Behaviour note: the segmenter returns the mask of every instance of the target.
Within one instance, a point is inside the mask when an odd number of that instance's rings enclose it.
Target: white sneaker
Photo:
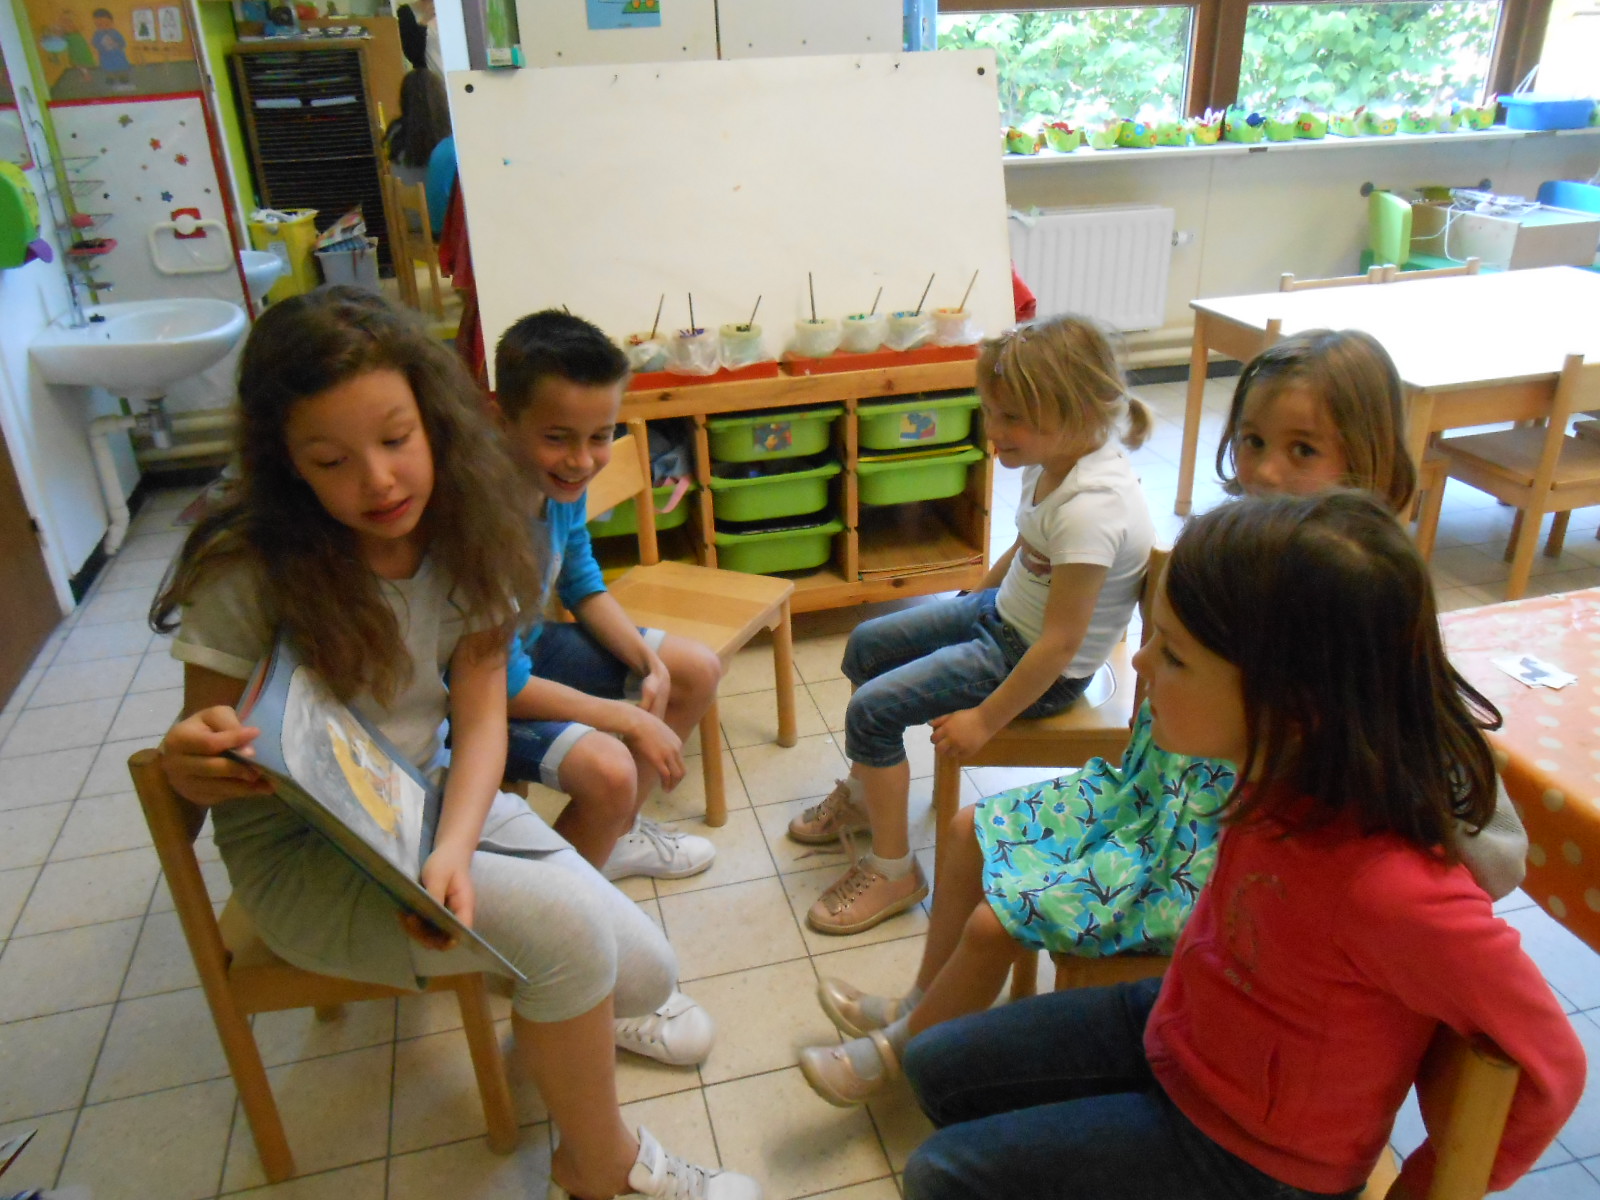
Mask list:
[[[637,1158],[629,1173],[628,1182],[633,1191],[619,1195],[615,1200],[763,1200],[764,1191],[756,1180],[736,1173],[712,1170],[694,1165],[664,1151],[654,1137],[642,1126],[636,1130],[640,1146]],[[552,1180],[547,1191],[547,1200],[571,1200],[570,1194]]]
[[[642,1018],[618,1019],[615,1023],[615,1040],[618,1047],[671,1065],[684,1066],[701,1064],[709,1054],[715,1040],[715,1024],[707,1012],[693,1000],[675,989],[666,1003],[652,1013]]]
[[[625,877],[639,875],[668,879],[684,878],[706,870],[715,859],[715,847],[708,839],[667,829],[653,821],[640,817],[631,831],[620,838],[601,871],[605,878],[613,881]]]

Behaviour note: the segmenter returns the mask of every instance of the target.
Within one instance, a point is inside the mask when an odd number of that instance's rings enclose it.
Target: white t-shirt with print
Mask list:
[[[1106,445],[1083,456],[1054,491],[1034,502],[1042,467],[1025,468],[1016,520],[1020,544],[999,589],[997,604],[1000,616],[1031,645],[1042,636],[1052,567],[1078,563],[1105,566],[1108,571],[1086,633],[1064,675],[1075,679],[1091,675],[1106,659],[1129,625],[1154,539],[1154,530],[1139,482],[1121,444],[1109,439]]]

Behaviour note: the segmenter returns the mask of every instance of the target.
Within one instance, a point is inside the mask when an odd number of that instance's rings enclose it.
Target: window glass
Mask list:
[[[1366,105],[1426,105],[1454,101],[1478,104],[1484,91],[1500,8],[1496,0],[1436,0],[1428,2],[1331,4],[1256,4],[1249,7],[1243,46],[1239,92],[1241,104],[1252,109],[1274,108],[1303,100],[1315,106],[1340,110]]]
[[[939,14],[938,39],[939,49],[992,49],[996,52],[1001,113],[1006,124],[1020,125],[1036,118],[1050,119],[1110,110],[1129,118],[1147,107],[1179,114],[1183,106],[1192,12],[1187,6]]]

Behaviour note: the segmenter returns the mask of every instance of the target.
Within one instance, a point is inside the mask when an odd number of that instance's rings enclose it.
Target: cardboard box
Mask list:
[[[1587,266],[1594,264],[1600,243],[1600,215],[1545,207],[1517,216],[1498,216],[1450,209],[1448,203],[1420,202],[1413,205],[1412,253],[1463,260],[1478,256],[1485,266],[1502,270],[1562,265]]]

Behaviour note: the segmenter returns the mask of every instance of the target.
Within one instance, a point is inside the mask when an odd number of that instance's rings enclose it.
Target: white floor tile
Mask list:
[[[541,1125],[522,1130],[522,1137],[513,1154],[505,1156],[494,1155],[480,1137],[411,1154],[396,1156],[390,1163],[388,1200],[439,1200],[440,1196],[457,1200],[525,1200],[542,1195],[549,1179],[551,1153],[547,1126]]]
[[[805,949],[781,884],[776,878],[766,878],[717,888],[664,897],[659,903],[668,936],[678,954],[681,980],[687,981],[804,957]]]
[[[246,1200],[384,1200],[386,1185],[386,1167],[383,1161],[375,1161],[294,1179],[281,1184],[231,1194]]]
[[[29,707],[40,707],[65,704],[94,699],[120,697],[125,692],[142,660],[141,656],[132,655],[114,658],[56,665],[47,670],[29,697]]]
[[[229,1072],[205,996],[199,988],[122,1001],[117,1007],[89,1089],[89,1102],[97,1103],[227,1076]]]
[[[827,734],[799,739],[794,747],[783,748],[770,743],[744,747],[732,751],[752,804],[759,806],[829,792],[834,781],[845,774],[846,766],[842,751],[842,740]]]
[[[75,1108],[81,1104],[113,1008],[108,1005],[0,1025],[0,1121],[11,1122],[36,1115]]]
[[[264,1062],[269,1067],[389,1043],[395,1036],[395,999],[378,999],[343,1006],[337,1017],[326,1021],[320,1020],[313,1009],[304,1008],[257,1014],[253,1019],[252,1028]]]
[[[700,1067],[701,1078],[709,1084],[794,1066],[800,1048],[834,1040],[833,1027],[815,1000],[816,975],[809,961],[800,959],[701,980],[692,985],[692,994],[717,1023],[717,1041],[708,1060]]]
[[[9,1124],[0,1124],[0,1143],[29,1132],[34,1134],[33,1139],[5,1174],[3,1186],[11,1193],[26,1195],[33,1189],[48,1189],[54,1186],[77,1116],[76,1112],[68,1111]]]
[[[51,859],[56,861],[151,846],[149,830],[136,794],[130,793],[81,799],[75,802],[51,853]]]
[[[0,1023],[111,1003],[117,998],[139,931],[140,920],[133,919],[11,939],[0,953]]]
[[[79,611],[75,626],[80,628],[117,622],[147,621],[151,601],[154,595],[154,587],[105,591],[100,589]]]
[[[233,1106],[233,1088],[229,1081],[214,1081],[87,1107],[81,1113],[62,1171],[63,1180],[87,1186],[96,1200],[141,1200],[158,1195],[167,1200],[201,1200],[214,1195],[228,1141],[229,1122]]]
[[[39,865],[47,860],[72,806],[66,802],[0,812],[0,869]]]
[[[140,849],[50,864],[43,869],[13,933],[18,936],[143,915],[149,903],[159,869],[153,849]]]
[[[0,773],[0,811],[72,800],[78,793],[98,752],[94,746],[30,756],[7,759]]]
[[[0,940],[9,937],[13,926],[20,913],[38,875],[40,867],[28,867],[0,871]]]
[[[181,715],[183,696],[181,687],[132,693],[125,697],[106,735],[108,740],[120,740],[146,738],[153,745],[161,739]]]
[[[129,693],[137,693],[158,689],[180,687],[183,682],[183,663],[173,658],[164,648],[146,653],[140,660],[140,664],[128,688]]]
[[[121,998],[128,999],[197,987],[199,983],[192,956],[175,912],[148,915],[145,919],[123,985]]]
[[[777,730],[776,690],[741,694],[736,701],[719,704],[720,721],[725,745],[730,748],[776,742]],[[828,729],[810,696],[805,685],[797,681],[794,690],[797,735],[803,737],[825,733]]]
[[[39,708],[28,708],[18,718],[0,749],[0,759],[16,756],[35,755],[83,746],[96,745],[105,737],[119,705],[119,699],[112,697]]]
[[[464,1032],[459,1029],[397,1043],[395,1050],[395,1077],[389,1153],[400,1154],[470,1138],[483,1138],[485,1122],[479,1090]],[[519,1113],[519,1123],[528,1124],[546,1117],[541,1104],[535,1110]],[[519,1089],[522,1095],[537,1102],[537,1095],[531,1088]]]
[[[159,739],[155,737],[141,737],[123,741],[104,742],[97,752],[79,791],[80,796],[97,796],[127,791],[131,783],[127,760],[137,751],[154,748]]]
[[[654,883],[657,896],[665,896],[777,875],[777,869],[769,852],[754,810],[741,808],[729,811],[726,825],[716,828],[693,822],[680,822],[674,828],[709,839],[716,846],[717,854],[710,867],[700,874],[677,880],[659,879]]]
[[[144,620],[133,620],[76,628],[66,637],[52,665],[72,663],[139,654],[143,654],[151,644],[153,634]]]

